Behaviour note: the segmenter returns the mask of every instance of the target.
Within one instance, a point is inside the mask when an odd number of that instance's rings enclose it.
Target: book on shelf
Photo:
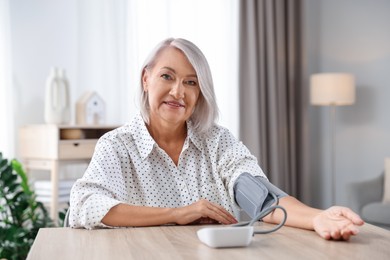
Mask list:
[[[51,190],[52,188],[52,184],[50,180],[40,180],[34,182],[34,186],[35,190]],[[58,184],[58,189],[61,190],[68,190],[70,191],[72,187],[76,180],[60,180]]]
[[[37,195],[36,200],[44,203],[47,202],[51,202],[52,199],[51,196],[38,196]],[[58,202],[61,203],[65,202],[69,202],[70,198],[70,196],[68,195],[62,195],[64,196],[59,196],[58,198]]]
[[[43,189],[35,189],[34,191],[37,196],[50,196],[52,195],[52,191],[51,190]],[[70,196],[70,190],[66,189],[59,189],[58,192],[58,196]]]

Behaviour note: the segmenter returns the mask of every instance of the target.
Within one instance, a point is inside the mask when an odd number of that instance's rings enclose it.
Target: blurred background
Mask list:
[[[213,76],[220,113],[220,124],[230,129],[237,138],[241,139],[240,124],[245,114],[240,113],[240,92],[245,86],[239,84],[240,44],[240,21],[246,18],[240,15],[239,0],[22,0],[0,1],[0,150],[9,158],[18,157],[18,128],[24,125],[44,123],[45,86],[51,67],[62,67],[69,82],[72,123],[75,123],[75,103],[84,92],[90,90],[96,91],[106,103],[106,123],[122,125],[129,121],[138,111],[137,93],[139,86],[140,68],[149,51],[159,42],[168,37],[181,37],[192,41],[199,46],[209,61]],[[390,155],[390,86],[390,18],[390,0],[304,0],[287,2],[299,3],[300,17],[301,57],[299,61],[302,71],[300,86],[303,91],[303,131],[305,156],[304,174],[297,180],[305,191],[300,193],[300,199],[313,206],[321,208],[328,207],[332,203],[330,167],[333,155],[336,178],[336,204],[349,205],[346,188],[350,183],[377,177],[384,169],[384,159]],[[335,120],[335,152],[331,155],[329,124],[329,107],[312,106],[309,99],[310,75],[322,72],[347,72],[355,75],[356,99],[354,105],[337,108]],[[78,177],[84,172],[73,170]]]

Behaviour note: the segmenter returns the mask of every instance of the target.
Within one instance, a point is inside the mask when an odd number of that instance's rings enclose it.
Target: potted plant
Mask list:
[[[49,217],[47,211],[41,202],[36,201],[36,195],[30,187],[27,176],[20,163],[16,159],[9,161],[4,158],[0,151],[0,259],[25,259],[34,240],[38,232],[39,228],[54,226],[52,221]]]

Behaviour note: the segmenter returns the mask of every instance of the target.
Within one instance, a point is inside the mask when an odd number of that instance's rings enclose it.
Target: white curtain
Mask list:
[[[185,38],[195,43],[204,53],[210,65],[212,71],[218,104],[221,112],[219,123],[227,127],[238,137],[238,37],[238,0],[145,0],[141,1],[130,0],[128,7],[128,26],[129,74],[131,85],[132,105],[132,111],[138,111],[136,94],[139,86],[139,75],[142,64],[147,55],[157,43],[168,37]]]
[[[106,103],[106,123],[111,124],[122,124],[128,121],[130,112],[129,97],[129,93],[130,87],[128,81],[129,78],[127,58],[127,54],[128,45],[126,41],[127,25],[126,21],[127,7],[127,0],[83,0],[78,2],[79,19],[78,32],[78,76],[77,89],[71,89],[76,93],[76,97],[80,97],[84,91],[96,91],[103,99]]]
[[[0,123],[0,152],[2,152],[4,157],[10,159],[15,157],[15,137],[14,130],[15,132],[14,119],[14,109],[12,81],[11,45],[10,28],[9,1],[7,0],[1,0],[0,3]]]

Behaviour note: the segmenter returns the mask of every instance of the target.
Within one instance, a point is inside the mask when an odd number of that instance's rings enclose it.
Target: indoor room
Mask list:
[[[390,0],[56,0],[0,0],[0,191],[0,259],[79,259],[128,258],[191,259],[244,257],[251,259],[263,254],[272,259],[289,257],[295,259],[336,256],[385,259],[390,245],[390,121],[387,113],[390,109],[390,72]]]

